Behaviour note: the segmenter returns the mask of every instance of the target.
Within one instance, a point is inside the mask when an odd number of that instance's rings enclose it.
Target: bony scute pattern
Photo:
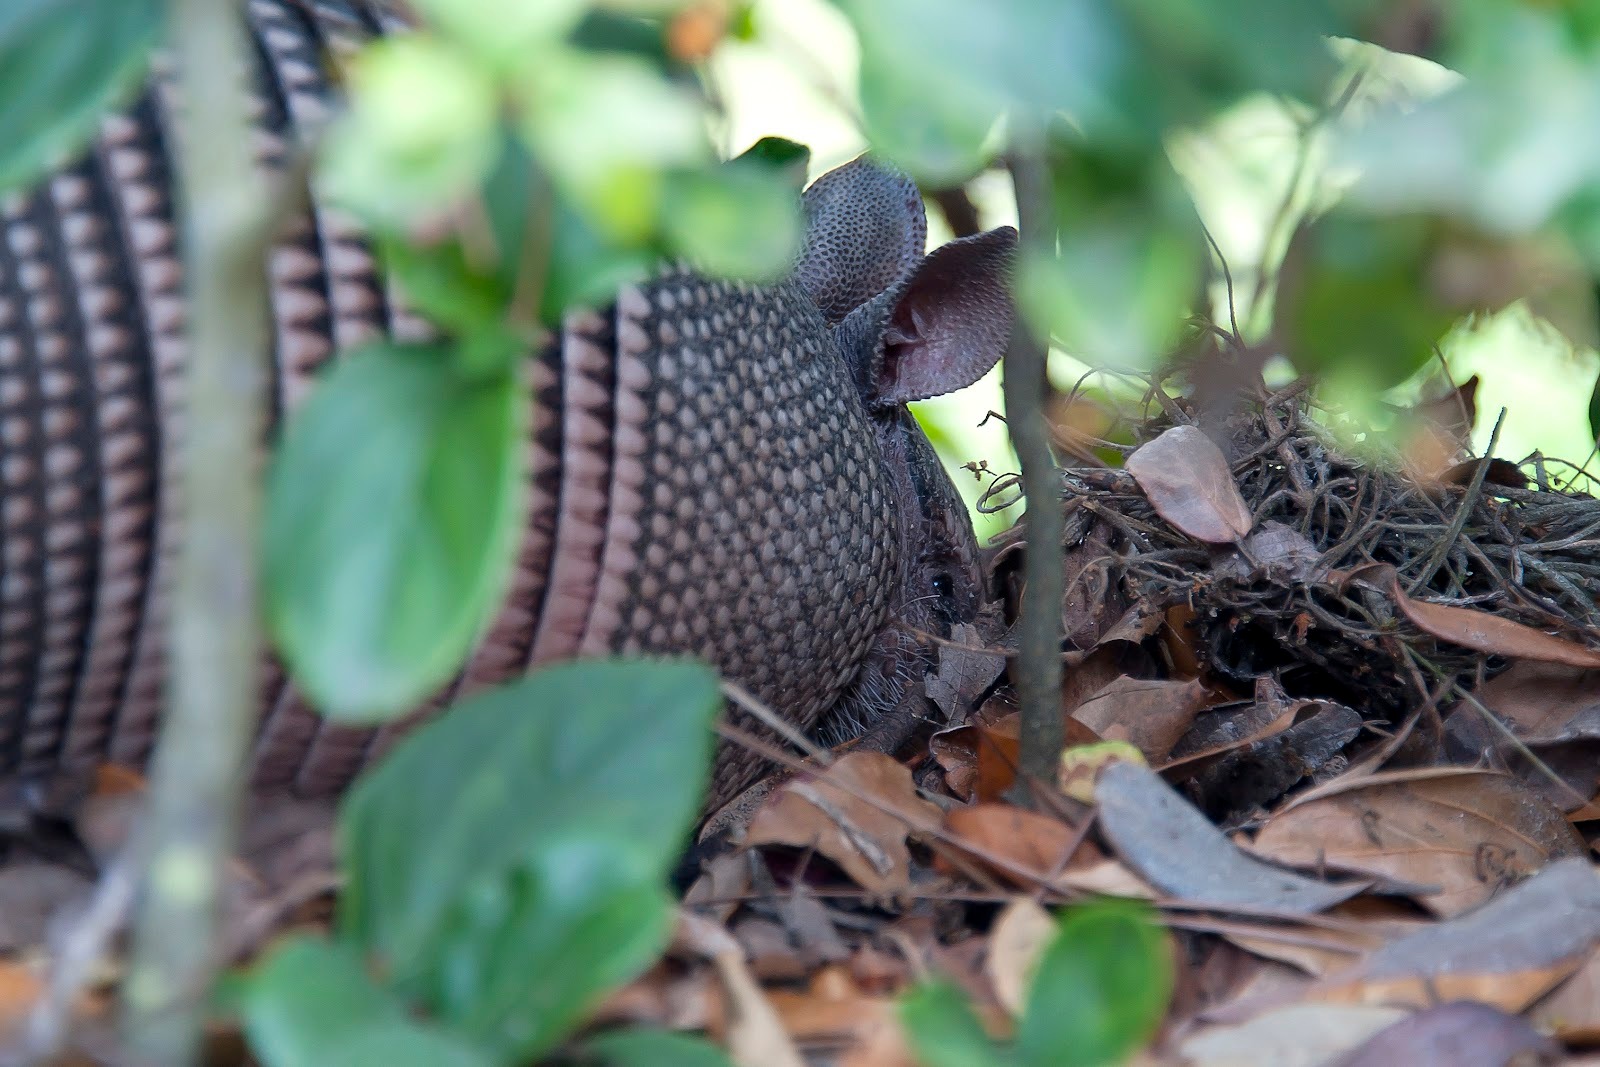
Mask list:
[[[610,648],[623,652],[691,652],[706,658],[800,728],[810,728],[848,685],[886,614],[898,564],[896,518],[876,472],[882,467],[866,416],[815,307],[792,285],[758,287],[703,279],[677,267],[619,301],[619,333],[647,339],[637,352],[619,352],[619,367],[637,367],[632,388],[619,388],[619,412],[631,392],[638,424],[624,431],[619,417],[616,480],[649,488],[638,496],[627,537],[616,546],[620,565],[604,568],[616,581],[600,595],[597,615],[606,617],[612,596],[619,625]]]
[[[806,195],[807,245],[788,280],[764,287],[709,279],[680,264],[621,290],[609,307],[572,311],[548,344],[525,361],[528,426],[524,533],[503,605],[456,678],[405,719],[375,730],[337,725],[318,717],[274,659],[265,664],[251,779],[258,792],[335,794],[409,729],[465,694],[563,657],[619,653],[702,656],[803,731],[828,722],[869,725],[887,709],[921,708],[918,684],[935,653],[917,636],[972,617],[980,598],[976,548],[957,494],[903,404],[974,381],[997,359],[1011,316],[1001,268],[1015,236],[999,230],[925,256],[923,204],[908,179],[861,159],[819,178]],[[170,158],[177,106],[169,79],[161,74],[125,113],[109,118],[85,158],[0,206],[0,776],[83,768],[105,759],[137,765],[148,755],[162,708],[171,557],[183,534],[174,474],[184,437],[184,291]],[[328,364],[365,339],[428,336],[385,278],[354,223],[311,194],[269,253],[273,341],[267,447]],[[333,90],[321,60],[396,27],[381,8],[358,0],[249,0],[259,165],[285,178],[291,151],[331,114]],[[761,760],[723,744],[710,800],[726,801],[761,768]]]

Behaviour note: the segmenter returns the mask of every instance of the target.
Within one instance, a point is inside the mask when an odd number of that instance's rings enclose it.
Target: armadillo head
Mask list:
[[[952,242],[925,256],[926,222],[922,199],[910,179],[862,157],[819,178],[805,193],[808,234],[795,277],[824,313],[877,436],[898,521],[900,570],[889,628],[857,688],[870,706],[852,710],[851,718],[869,719],[886,704],[900,699],[916,658],[927,659],[908,635],[918,632],[948,635],[955,624],[976,621],[986,604],[977,546],[965,505],[906,404],[961,389],[982,377],[1004,353],[1015,317],[1008,284],[1017,231],[1007,226]]]

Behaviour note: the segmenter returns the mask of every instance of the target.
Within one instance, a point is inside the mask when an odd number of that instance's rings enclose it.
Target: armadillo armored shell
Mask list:
[[[337,792],[411,724],[468,690],[512,678],[538,662],[612,652],[692,653],[703,656],[800,727],[809,727],[850,682],[887,610],[898,541],[872,432],[818,310],[793,284],[756,288],[670,269],[600,311],[571,315],[556,343],[530,359],[529,501],[525,536],[506,604],[456,680],[402,724],[375,730],[333,726],[312,712],[275,662],[267,665],[253,766],[257,789],[315,795]],[[143,96],[111,119],[84,158],[4,206],[0,262],[0,773],[30,775],[108,760],[140,765],[150,752],[162,702],[167,593],[178,536],[173,472],[184,429],[183,274],[172,202],[172,82],[159,73]],[[385,284],[358,227],[315,200],[270,252],[274,423],[303,399],[317,371],[340,352],[385,335],[411,340],[428,334]],[[338,0],[250,0],[247,11],[258,58],[254,106],[261,165],[277,170],[330,113],[326,53],[342,54],[390,26],[379,8]],[[751,763],[722,752],[714,798],[746,780]]]

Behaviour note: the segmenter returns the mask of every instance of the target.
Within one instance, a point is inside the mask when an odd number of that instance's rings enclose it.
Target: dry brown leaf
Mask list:
[[[1174,527],[1196,540],[1220,544],[1238,541],[1250,532],[1253,518],[1236,485],[1224,455],[1205,433],[1193,426],[1173,426],[1137,449],[1125,462],[1125,470],[1133,476],[1157,513]]]
[[[1582,854],[1583,842],[1560,812],[1515,779],[1496,772],[1471,772],[1427,779],[1371,783],[1295,805],[1271,817],[1257,834],[1252,851],[1282,863],[1308,868],[1324,867],[1380,875],[1422,886],[1437,885],[1441,890],[1418,899],[1436,915],[1453,916],[1478,905],[1507,885],[1522,880],[1558,857]]]
[[[1322,1064],[1407,1016],[1404,1009],[1361,1005],[1300,1004],[1271,1010],[1241,1024],[1210,1027],[1183,1041],[1179,1050],[1187,1067],[1311,1067]]]
[[[1504,672],[1487,682],[1477,692],[1478,699],[1510,725],[1517,736],[1530,745],[1546,745],[1575,741],[1600,739],[1600,670],[1587,670],[1556,664],[1533,662],[1517,662]]]
[[[1059,931],[1058,924],[1048,911],[1032,898],[1018,897],[1008,903],[997,918],[991,931],[985,970],[998,1001],[1015,1018],[1021,1018],[1026,1004],[1026,997],[1039,956]]]
[[[906,842],[907,833],[936,829],[942,821],[939,807],[918,797],[909,770],[885,754],[854,751],[842,757],[818,777],[791,780],[757,813],[748,830],[748,843],[813,847],[843,868],[857,884],[874,893],[898,893],[908,891],[910,858]]]
[[[1039,882],[1047,882],[1067,866],[1082,867],[1104,858],[1092,843],[1080,841],[1080,834],[1072,827],[1054,818],[1003,803],[980,803],[972,806],[953,809],[945,813],[945,829],[948,836],[971,846],[971,858],[1012,884],[1030,887],[1031,881],[1017,876],[1017,868],[1026,872]],[[992,863],[994,857],[1011,864],[1011,870]],[[936,864],[939,870],[952,870],[941,858]]]
[[[1234,550],[1213,566],[1214,577],[1243,581],[1262,574],[1281,584],[1309,581],[1313,576],[1323,553],[1296,528],[1269,519],[1252,533]]]
[[[1208,701],[1207,691],[1200,682],[1147,680],[1121,677],[1098,691],[1072,712],[1073,717],[1107,741],[1124,741],[1135,745],[1152,764],[1166,759]]]
[[[1364,1044],[1332,1062],[1329,1067],[1390,1067],[1399,1063],[1418,1067],[1502,1067],[1514,1063],[1522,1067],[1559,1062],[1561,1048],[1525,1021],[1484,1004],[1462,1001],[1429,1008],[1396,1022],[1368,1039]]]
[[[949,720],[959,708],[963,712],[975,704],[978,697],[1006,670],[1007,662],[1004,653],[984,647],[981,633],[969,623],[960,623],[953,628],[950,643],[938,646],[938,670],[924,674],[926,696],[937,705]]]
[[[1552,1034],[1570,1044],[1600,1045],[1600,949],[1595,949],[1579,969],[1556,989],[1536,1003],[1528,1012],[1528,1019],[1543,1032]]]
[[[1365,883],[1333,885],[1297,875],[1246,855],[1204,816],[1148,768],[1120,761],[1103,770],[1096,791],[1101,830],[1121,858],[1133,871],[1165,893],[1195,903],[1215,904],[1224,911],[1230,904],[1307,913],[1322,911],[1360,892]]]
[[[1079,868],[1071,868],[1055,880],[1057,885],[1084,893],[1150,901],[1158,899],[1161,895],[1156,889],[1115,860],[1107,859]]]
[[[971,723],[935,734],[929,743],[930,751],[945,773],[946,781],[957,796],[967,800],[998,801],[1014,784],[1019,752],[1019,717],[1007,702],[997,700],[987,703]],[[1067,745],[1078,745],[1098,742],[1098,736],[1070,716],[1064,716]]]
[[[1292,965],[1310,975],[1321,976],[1349,964],[1380,945],[1411,933],[1428,923],[1399,902],[1373,897],[1358,897],[1331,908],[1327,915],[1342,922],[1337,928],[1306,928],[1299,939],[1283,936],[1294,931],[1277,930],[1270,934],[1253,935],[1237,932],[1224,932],[1229,941],[1260,956]]]
[[[1481,652],[1517,659],[1563,664],[1583,668],[1600,668],[1600,651],[1498,616],[1471,608],[1413,600],[1400,589],[1394,570],[1385,566],[1386,576],[1374,571],[1374,580],[1386,582],[1390,594],[1403,614],[1421,630],[1439,639]]]
[[[1307,999],[1346,1003],[1380,1003],[1421,1008],[1456,999],[1480,1001],[1514,1013],[1524,1009],[1579,968],[1600,942],[1600,874],[1583,858],[1558,860],[1529,880],[1510,889],[1471,912],[1445,920],[1383,946],[1351,968],[1323,979],[1306,992]]]
[[[882,1023],[886,1014],[894,1011],[892,999],[867,996],[856,985],[846,968],[835,965],[823,968],[814,975],[804,991],[773,990],[767,995],[786,1032],[797,1042],[829,1041],[834,1042],[859,1040]]]
[[[806,1067],[777,1012],[753,979],[737,951],[717,953],[713,961],[730,1003],[726,1043],[730,1057],[738,1067]]]

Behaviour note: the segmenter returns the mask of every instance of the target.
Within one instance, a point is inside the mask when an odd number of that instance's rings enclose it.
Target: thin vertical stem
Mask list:
[[[197,1061],[206,999],[217,964],[219,904],[236,831],[245,757],[256,707],[260,648],[256,573],[264,372],[268,355],[264,243],[269,199],[254,160],[244,92],[250,61],[239,4],[225,0],[169,0],[169,28],[178,68],[182,110],[178,152],[189,303],[186,418],[177,443],[182,536],[171,620],[167,711],[154,760],[145,840],[149,865],[135,930],[134,956],[125,991],[129,1014],[128,1044],[134,1063],[179,1067]]]
[[[1044,405],[1050,389],[1046,373],[1047,343],[1034,326],[1019,317],[1004,364],[1003,392],[1010,437],[1020,462],[1026,501],[1027,544],[1021,612],[1018,688],[1021,717],[1019,799],[1026,797],[1026,780],[1050,784],[1065,737],[1060,705],[1061,681],[1060,644],[1063,567],[1061,548],[1063,521],[1058,478],[1050,445]],[[1023,256],[1054,248],[1051,193],[1044,163],[1036,156],[1021,152],[1011,163]]]

